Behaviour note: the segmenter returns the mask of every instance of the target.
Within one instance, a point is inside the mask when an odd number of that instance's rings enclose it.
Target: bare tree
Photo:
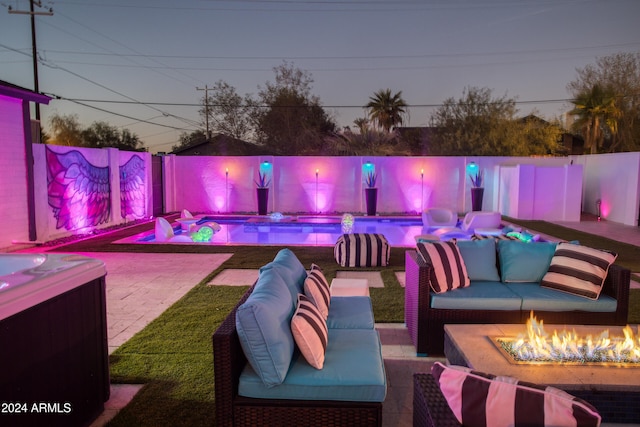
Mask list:
[[[203,106],[200,111],[201,116],[206,120],[206,115],[209,115],[210,130],[214,132],[226,135],[241,140],[248,140],[255,139],[254,128],[252,124],[252,118],[251,113],[254,107],[250,96],[241,97],[234,87],[219,79],[207,92],[208,98],[202,98]]]

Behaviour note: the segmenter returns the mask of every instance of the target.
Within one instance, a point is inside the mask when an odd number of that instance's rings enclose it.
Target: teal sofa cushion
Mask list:
[[[386,395],[386,377],[378,332],[370,329],[330,329],[323,370],[318,370],[309,365],[297,351],[294,357],[289,372],[282,384],[271,388],[266,386],[248,363],[240,376],[238,393],[242,396],[256,398],[310,400],[354,401],[367,402],[384,402]]]
[[[540,282],[542,278],[546,273],[548,269],[555,251],[556,246],[556,242],[530,242],[526,243],[521,241],[501,240],[498,243],[498,252],[501,274],[501,280],[504,282]]]
[[[496,246],[495,239],[472,240],[459,240],[457,244],[467,269],[467,273],[471,281],[500,281],[500,277],[498,272],[496,260]]]
[[[473,281],[469,287],[456,289],[440,294],[431,293],[431,307],[437,309],[499,310],[520,310],[521,304],[521,298],[510,289],[510,287],[501,282]]]
[[[327,327],[330,329],[374,329],[374,319],[371,301],[370,297],[366,296],[332,296],[331,303],[327,320]]]
[[[537,283],[514,283],[508,285],[513,292],[522,297],[522,310],[527,311],[545,311],[560,312],[577,310],[591,312],[615,312],[617,308],[617,301],[612,297],[602,293],[597,300],[588,299],[577,295],[542,287]]]
[[[244,303],[237,309],[236,318],[236,327],[241,345],[249,363],[255,370],[260,379],[266,387],[272,387],[279,384],[284,380],[290,365],[295,346],[290,327],[290,323],[296,303],[292,298],[289,287],[275,269],[267,269],[261,272],[252,293]]]
[[[293,310],[295,310],[297,299],[297,295],[300,293],[304,294],[304,281],[307,276],[307,271],[293,252],[290,249],[286,248],[279,251],[273,261],[260,268],[260,273],[273,269],[281,276],[288,287],[292,296],[293,306]]]

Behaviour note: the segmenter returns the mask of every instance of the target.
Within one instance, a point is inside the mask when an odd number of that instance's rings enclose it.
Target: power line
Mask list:
[[[55,98],[62,100],[66,100],[83,106],[89,108],[106,113],[136,121],[162,127],[169,128],[175,130],[190,130],[189,128],[185,128],[168,125],[157,123],[142,119],[137,118],[127,115],[111,111],[98,107],[87,104],[80,101],[71,99],[67,99],[63,97],[57,97]]]
[[[493,56],[518,55],[558,53],[564,53],[572,51],[579,51],[601,49],[606,49],[639,46],[640,42],[630,42],[626,43],[559,48],[502,51],[468,52],[433,54],[422,53],[399,55],[358,55],[336,56],[241,56],[234,55],[232,56],[226,55],[189,55],[149,54],[136,53],[134,54],[120,53],[86,52],[63,50],[48,49],[47,52],[65,54],[88,56],[116,56],[125,58],[131,56],[149,58],[182,59],[209,59],[232,60],[352,60],[391,59],[395,60],[400,59],[425,59],[448,58],[480,57]]]
[[[358,13],[367,12],[398,13],[414,11],[475,9],[489,9],[502,8],[506,6],[517,7],[541,6],[546,5],[552,6],[573,5],[576,0],[523,0],[518,2],[490,1],[470,1],[464,2],[409,0],[395,0],[391,2],[383,0],[377,1],[358,1],[348,0],[330,1],[260,0],[245,0],[223,1],[209,0],[211,4],[226,3],[230,6],[218,6],[208,7],[180,5],[181,7],[157,5],[146,5],[142,6],[133,2],[125,4],[103,3],[90,3],[75,1],[58,0],[57,4],[82,5],[80,6],[132,9],[147,9],[185,11],[208,11],[215,12],[219,11],[240,12],[303,12],[314,13],[353,12]],[[596,2],[599,0],[582,0],[582,2]],[[255,7],[255,5],[264,6],[266,7]],[[621,2],[630,0],[617,0]]]
[[[90,99],[70,98],[61,98],[69,101],[78,102],[108,103],[115,104],[137,104],[136,102],[126,101]],[[143,105],[155,105],[181,107],[202,107],[202,103],[187,103],[165,102],[148,102],[144,101]],[[524,101],[513,101],[517,104],[541,104],[552,103],[571,102],[573,98],[564,98],[562,99],[528,100]],[[255,105],[244,104],[237,107],[240,108],[300,108],[300,105],[289,105],[275,106],[263,104]],[[320,105],[324,108],[365,108],[365,105]],[[413,104],[407,105],[407,107],[422,108],[435,108],[440,107],[444,104],[439,103],[437,104]],[[217,107],[228,106],[221,104],[211,104],[210,102],[209,107]],[[200,90],[204,90],[204,88],[196,88]]]
[[[84,24],[62,13],[58,14],[72,22],[128,50],[134,53],[130,54],[120,54],[97,44],[84,39],[80,40],[91,44],[105,50],[110,53],[102,53],[105,55],[112,55],[119,56],[133,63],[162,75],[171,79],[190,86],[189,84],[170,75],[158,71],[159,67],[153,67],[147,66],[136,61],[135,58],[143,57],[152,61],[168,69],[172,68],[154,58],[148,57],[127,45]],[[77,39],[80,39],[76,34],[67,31],[56,26],[50,24],[50,26],[68,34]],[[182,72],[178,73],[195,81],[199,80]]]

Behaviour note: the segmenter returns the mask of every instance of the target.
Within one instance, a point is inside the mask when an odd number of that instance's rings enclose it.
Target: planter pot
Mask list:
[[[482,211],[483,199],[484,188],[479,187],[475,187],[471,189],[472,211]]]
[[[260,215],[267,215],[268,207],[268,200],[269,188],[257,188],[256,191],[257,191],[258,213]]]
[[[377,198],[377,188],[365,188],[366,205],[367,211],[367,216],[376,216]]]

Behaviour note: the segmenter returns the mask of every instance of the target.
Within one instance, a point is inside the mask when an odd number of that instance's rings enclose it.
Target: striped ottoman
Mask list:
[[[381,234],[357,233],[353,234],[343,234],[337,241],[334,247],[334,256],[337,262],[343,267],[364,267],[385,266],[389,263],[390,249],[387,239]]]

